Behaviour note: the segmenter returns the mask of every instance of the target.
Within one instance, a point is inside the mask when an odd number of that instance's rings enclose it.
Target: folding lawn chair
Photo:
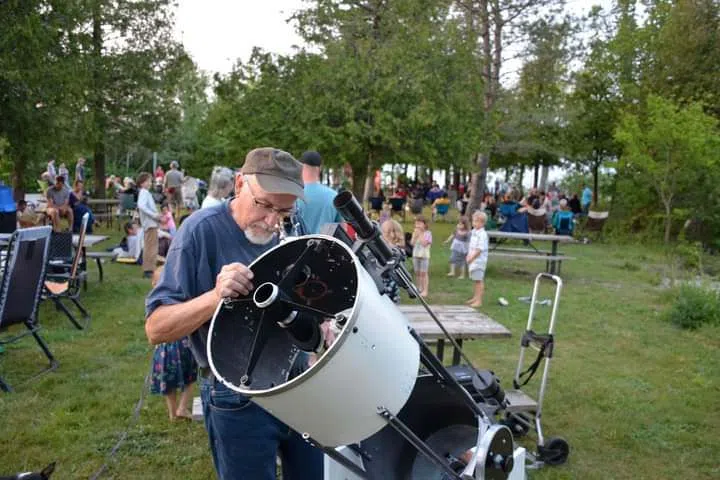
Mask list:
[[[527,209],[528,219],[528,225],[530,233],[545,233],[547,224],[546,226],[547,219],[546,215],[546,210],[541,208],[541,209]]]
[[[596,234],[598,240],[602,239],[602,233],[603,227],[609,216],[609,211],[600,212],[594,211],[589,211],[587,217],[585,224],[583,228],[583,235],[586,236],[590,231]]]
[[[450,205],[449,203],[447,204],[439,204],[434,207],[433,218],[434,221],[439,219],[437,218],[442,218],[444,222],[449,212]]]
[[[54,369],[58,364],[45,342],[39,335],[40,326],[37,321],[37,310],[43,286],[43,280],[45,276],[52,227],[44,226],[17,230],[11,238],[7,251],[7,255],[0,285],[0,330],[15,324],[23,323],[28,331],[0,340],[0,345],[13,343],[28,335],[32,335],[50,362],[49,366],[33,377]],[[0,376],[0,390],[8,392],[12,390],[7,382]]]
[[[83,277],[80,271],[80,264],[82,255],[86,229],[89,218],[89,214],[84,214],[82,220],[78,243],[70,270],[61,274],[49,274],[46,279],[45,284],[45,292],[46,298],[50,299],[56,306],[60,310],[64,312],[74,326],[78,329],[82,329],[86,328],[90,320],[90,315],[79,300],[80,288],[80,284]],[[61,298],[67,298],[74,304],[83,316],[84,321],[84,325],[81,325],[72,313],[62,301]]]

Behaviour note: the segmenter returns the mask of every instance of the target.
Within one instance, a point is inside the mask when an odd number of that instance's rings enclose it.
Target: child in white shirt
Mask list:
[[[474,308],[482,306],[484,291],[484,276],[488,258],[489,238],[484,228],[487,220],[487,215],[481,211],[476,211],[472,216],[472,223],[473,227],[469,247],[469,251],[466,258],[469,268],[469,273],[470,279],[474,281],[474,294],[472,298],[465,303]]]

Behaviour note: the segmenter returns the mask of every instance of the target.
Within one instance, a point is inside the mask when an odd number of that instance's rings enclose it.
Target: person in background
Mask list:
[[[170,421],[178,419],[192,420],[191,405],[193,386],[197,379],[197,365],[190,350],[190,342],[187,336],[177,341],[159,344],[154,348],[151,390],[151,394],[160,394],[164,396]],[[152,284],[154,288],[159,281],[164,267],[158,267],[153,274]],[[178,403],[177,391],[181,391]]]
[[[417,286],[421,296],[425,297],[428,295],[429,283],[429,273],[430,255],[432,240],[432,234],[428,228],[426,219],[419,215],[415,220],[415,227],[411,239],[411,243],[413,246],[413,264]]]
[[[114,248],[112,252],[117,255],[117,258],[128,258],[139,259],[141,247],[141,240],[143,233],[141,229],[136,222],[129,222],[124,225],[125,236],[121,241],[119,246]]]
[[[383,240],[391,247],[395,247],[404,252],[405,242],[404,233],[401,224],[394,219],[389,219],[381,224],[381,232]],[[384,284],[383,294],[387,295],[396,304],[400,303],[400,290],[398,284],[389,276],[383,276],[383,286]]]
[[[590,187],[583,183],[581,202],[582,211],[586,216],[589,211],[592,202],[593,196],[593,192]]]
[[[441,192],[438,197],[437,196],[432,204],[432,210],[433,222],[437,216],[438,206],[450,205],[450,201],[446,192]]]
[[[57,171],[55,165],[55,159],[51,158],[48,162],[46,171],[48,176],[48,183],[51,185],[55,184],[57,175]]]
[[[63,176],[68,182],[70,178],[69,175],[69,171],[65,163],[61,163],[59,166],[58,171],[58,175]]]
[[[171,238],[174,236],[177,230],[175,221],[172,212],[167,203],[161,205],[161,215],[160,228],[165,231],[169,234]]]
[[[82,218],[85,213],[90,214],[86,228],[86,234],[92,234],[95,222],[95,218],[93,213],[88,204],[88,198],[82,190],[82,185],[80,185],[80,192],[76,193],[75,191],[71,192],[71,200],[74,218],[72,229],[73,233],[79,233],[82,226]]]
[[[86,193],[84,187],[84,181],[76,180],[73,185],[73,190],[71,194],[71,202],[76,203],[82,202],[86,198]]]
[[[47,200],[47,216],[51,221],[53,226],[53,230],[57,232],[61,231],[60,224],[60,218],[67,218],[70,230],[73,226],[73,222],[74,216],[72,207],[70,205],[70,191],[65,184],[65,178],[59,175],[55,177],[55,184],[47,190],[46,194]]]
[[[183,205],[183,199],[182,188],[184,177],[183,173],[178,169],[179,167],[178,162],[172,161],[170,164],[170,169],[164,176],[163,185],[170,208],[174,210],[175,216],[179,217],[180,213],[180,209]]]
[[[487,221],[487,216],[485,212],[477,211],[472,214],[472,220],[473,228],[466,260],[469,266],[469,273],[470,279],[474,281],[474,293],[472,298],[465,303],[471,307],[476,308],[482,306],[484,293],[484,277],[488,258],[489,240],[487,233],[484,228]]]
[[[571,198],[568,202],[568,206],[573,215],[580,215],[582,212],[582,206],[577,194],[573,194]]]
[[[27,228],[35,226],[38,224],[38,217],[36,213],[29,208],[27,203],[24,199],[17,202],[17,212],[18,228]]]
[[[456,230],[445,240],[445,244],[451,242],[450,269],[447,277],[454,277],[457,273],[459,279],[463,279],[468,266],[466,260],[471,231],[467,217],[461,216],[456,226]]]
[[[121,193],[132,195],[134,203],[137,203],[139,194],[139,191],[133,179],[129,177],[125,177],[123,180],[123,188],[121,191]]]
[[[136,184],[140,187],[137,205],[140,218],[140,224],[143,230],[143,276],[146,278],[151,278],[156,267],[158,252],[158,228],[162,218],[157,208],[149,189],[152,184],[152,177],[148,172],[143,172],[138,176]]]
[[[86,177],[85,174],[85,164],[86,160],[84,157],[80,157],[77,161],[75,169],[75,181],[85,182]]]
[[[209,184],[208,193],[201,205],[201,209],[207,208],[222,204],[222,202],[233,192],[235,173],[227,167],[215,166],[212,172]]]
[[[320,154],[315,151],[307,151],[302,154],[300,161],[303,165],[302,174],[304,185],[304,200],[297,203],[297,215],[302,219],[306,229],[306,234],[319,233],[323,225],[330,223],[338,223],[342,221],[340,215],[333,205],[333,201],[337,193],[330,188],[320,183],[322,160]]]
[[[157,165],[157,166],[154,173],[155,182],[160,185],[163,185],[165,174],[164,170],[161,165]]]
[[[572,235],[574,228],[574,214],[569,209],[568,201],[565,199],[561,199],[559,203],[560,208],[554,215],[552,221],[552,225],[555,230],[555,233],[559,235]]]

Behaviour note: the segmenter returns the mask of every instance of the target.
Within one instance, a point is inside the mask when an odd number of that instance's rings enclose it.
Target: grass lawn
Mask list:
[[[594,243],[560,248],[578,260],[563,263],[564,288],[559,309],[555,358],[552,366],[544,416],[545,435],[562,436],[570,442],[571,452],[568,464],[530,473],[532,479],[707,479],[720,476],[720,329],[707,327],[694,332],[681,331],[661,319],[669,297],[660,287],[664,261],[661,252],[645,245],[621,246]],[[89,268],[89,286],[82,299],[94,317],[89,331],[76,331],[66,318],[46,302],[40,309],[42,332],[60,363],[58,370],[28,384],[20,382],[43,366],[44,357],[31,337],[9,347],[0,356],[0,372],[17,392],[0,395],[0,474],[37,469],[57,460],[56,479],[89,478],[105,461],[108,453],[127,426],[143,386],[152,355],[143,330],[144,297],[151,286],[135,266],[105,264],[105,283],[99,283],[94,263]],[[138,421],[102,478],[212,478],[213,472],[204,429],[200,423],[168,422],[163,400],[158,397],[147,397]],[[505,262],[491,259],[487,270],[484,312],[513,331],[513,338],[471,342],[466,350],[479,367],[493,369],[509,388],[529,307],[516,299],[531,293],[532,280],[543,262]],[[432,225],[435,240],[430,277],[430,303],[461,303],[471,296],[471,282],[446,278],[449,251],[441,243],[455,226],[449,223]],[[543,315],[549,313],[549,307],[538,307],[538,329]],[[501,307],[496,300],[501,296],[510,300],[510,307]]]

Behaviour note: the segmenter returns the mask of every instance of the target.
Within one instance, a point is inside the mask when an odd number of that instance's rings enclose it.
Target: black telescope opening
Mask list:
[[[260,308],[267,308],[276,300],[278,292],[277,286],[269,282],[266,282],[258,287],[255,292],[253,296],[254,303]]]

